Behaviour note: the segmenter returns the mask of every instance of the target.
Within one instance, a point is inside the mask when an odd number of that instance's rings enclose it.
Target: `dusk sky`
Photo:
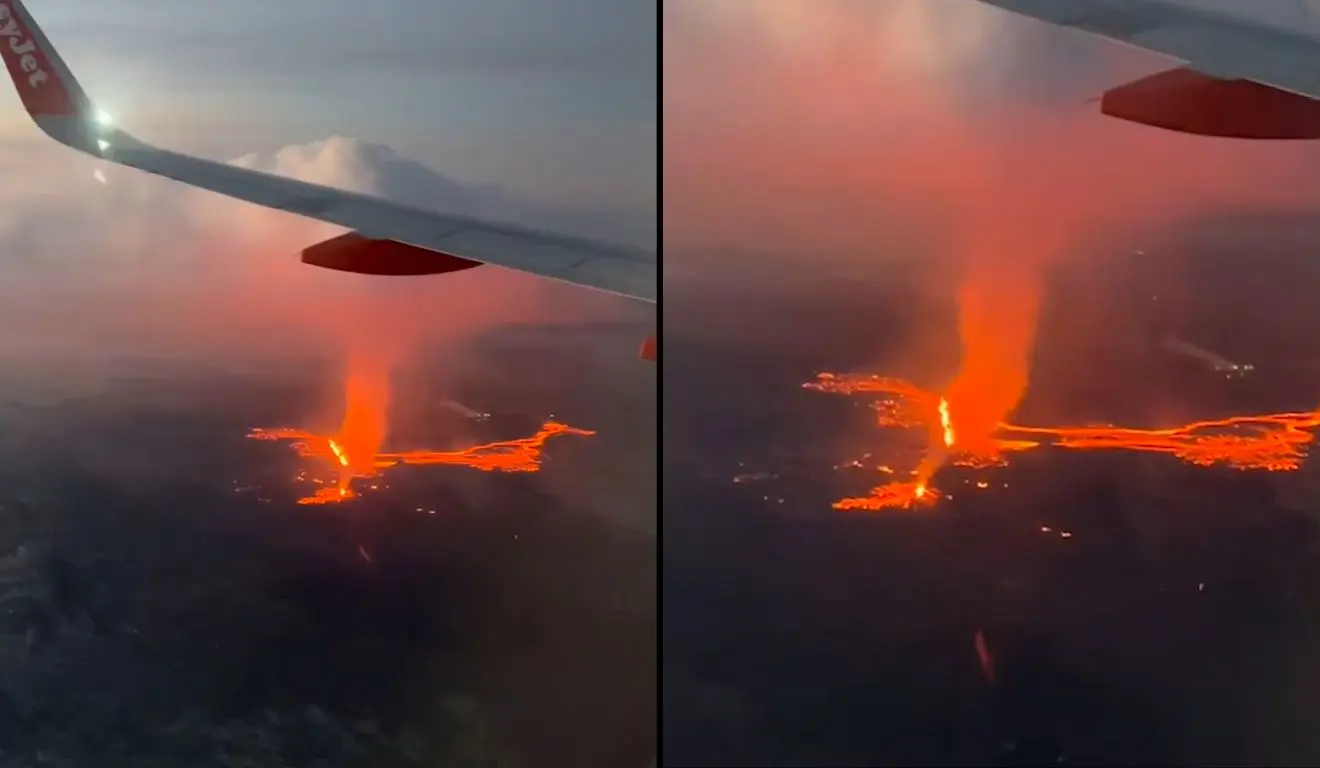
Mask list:
[[[235,1],[223,4],[184,4],[155,0],[102,4],[65,0],[35,0],[28,6],[90,93],[129,128],[148,140],[225,158],[340,135],[383,143],[444,173],[472,183],[497,184],[516,191],[634,207],[654,205],[656,128],[656,4],[639,0],[559,0],[551,4],[525,0],[384,0],[368,4],[338,0]],[[0,134],[6,142],[38,139],[9,88],[0,101]]]
[[[1068,249],[1098,227],[1154,224],[1224,206],[1297,206],[1310,198],[1319,155],[1313,143],[1248,143],[1191,138],[1101,117],[1086,101],[1108,88],[1176,65],[1164,58],[1015,16],[971,0],[765,0],[680,0],[666,5],[664,46],[665,154],[664,185],[668,277],[736,266],[682,253],[686,247],[718,245],[737,249],[798,252],[811,271],[864,269],[881,263],[914,236],[913,213],[945,218],[937,229],[950,233],[948,217],[987,217],[1021,223],[1023,216],[1056,229],[1045,248]],[[1282,25],[1317,24],[1292,0],[1251,3],[1252,13]],[[1230,0],[1186,0],[1191,4],[1241,11],[1245,4]]]
[[[368,4],[328,0],[191,4],[136,0],[109,5],[60,0],[34,0],[27,6],[94,100],[129,132],[154,144],[428,207],[655,247],[658,142],[656,6],[644,0],[503,0],[385,1]],[[437,335],[459,338],[494,324],[616,315],[633,311],[625,301],[495,268],[400,282],[308,268],[298,262],[299,250],[340,231],[294,216],[262,209],[79,155],[39,133],[7,83],[0,95],[0,348],[8,352],[215,355],[218,349],[280,353],[342,347],[347,333],[359,336],[353,343],[378,344],[381,325],[403,346]]]

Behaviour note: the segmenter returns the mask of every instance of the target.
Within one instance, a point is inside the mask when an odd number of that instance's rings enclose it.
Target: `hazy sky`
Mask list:
[[[144,138],[227,157],[340,135],[380,142],[459,179],[584,200],[637,207],[653,203],[655,192],[657,9],[649,0],[379,0],[369,3],[340,0],[234,0],[224,3],[180,3],[167,0],[126,0],[111,4],[66,0],[34,0],[28,6],[94,98]],[[0,98],[0,123],[5,137],[34,138],[9,87]]]
[[[370,4],[330,0],[234,0],[225,4],[129,0],[111,5],[67,0],[31,0],[30,9],[98,105],[143,140],[420,205],[655,246],[657,139],[657,7],[646,0],[382,0]],[[14,371],[34,356],[102,360],[128,354],[229,358],[332,353],[390,342],[402,349],[440,338],[463,344],[495,325],[636,316],[636,308],[612,297],[495,268],[403,281],[335,273],[299,264],[298,251],[340,230],[234,201],[80,155],[49,140],[31,124],[7,79],[0,91],[0,358]],[[619,360],[635,361],[633,341],[619,349]]]
[[[1314,143],[1247,143],[1182,136],[1102,117],[1085,101],[1118,84],[1177,65],[1167,59],[1015,16],[971,0],[676,0],[665,5],[664,44],[666,274],[718,264],[685,264],[677,252],[685,244],[717,244],[755,250],[796,250],[815,272],[830,264],[880,264],[912,230],[914,210],[940,218],[940,232],[965,237],[972,219],[1000,221],[1065,251],[1102,226],[1158,224],[1215,207],[1295,203],[1311,198],[1318,151]],[[1286,0],[1251,2],[1254,12],[1280,24],[1304,24],[1302,5]],[[1243,10],[1243,2],[1200,0],[1193,4]]]

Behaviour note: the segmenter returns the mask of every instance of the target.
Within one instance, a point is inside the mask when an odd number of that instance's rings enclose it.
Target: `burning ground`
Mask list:
[[[1221,465],[1240,470],[1292,471],[1299,468],[1320,424],[1320,412],[1275,413],[1204,420],[1160,429],[1128,428],[1110,425],[1066,426],[1024,426],[1002,421],[991,430],[988,438],[963,446],[958,440],[949,400],[904,380],[870,375],[839,375],[824,372],[803,387],[816,391],[844,395],[872,395],[879,427],[891,429],[917,429],[931,433],[929,456],[947,457],[953,464],[973,468],[986,468],[1006,463],[1008,454],[1047,447],[1081,450],[1121,450],[1167,454],[1199,467]],[[911,471],[912,479],[878,485],[866,496],[840,499],[834,506],[841,510],[877,510],[936,502],[942,494],[930,483],[934,476],[927,459]],[[858,460],[850,465],[890,475],[895,472],[887,463],[866,467]],[[989,481],[978,480],[976,486],[986,488]]]
[[[355,480],[371,481],[377,478],[384,470],[401,465],[457,465],[490,472],[536,472],[541,468],[542,448],[550,438],[559,435],[593,436],[593,431],[574,428],[558,422],[547,421],[538,432],[530,437],[487,443],[456,451],[438,451],[418,449],[399,452],[383,452],[366,454],[368,458],[360,462],[353,461],[345,447],[344,432],[333,436],[319,435],[301,430],[285,428],[270,429],[256,428],[247,436],[261,440],[288,440],[299,456],[322,461],[337,469],[338,478],[330,483],[317,476],[300,474],[298,479],[321,486],[312,494],[299,499],[300,504],[336,503],[354,498],[360,493],[352,487]],[[370,487],[374,490],[380,486],[372,481]]]
[[[300,504],[323,504],[344,502],[358,497],[363,487],[377,491],[384,481],[381,476],[385,471],[398,466],[450,465],[467,467],[486,472],[535,472],[540,469],[545,445],[551,438],[559,436],[593,436],[595,432],[551,420],[544,422],[537,432],[527,437],[493,441],[455,450],[412,449],[401,451],[386,451],[391,386],[389,366],[378,359],[366,356],[349,357],[344,389],[344,415],[339,427],[333,434],[321,434],[297,428],[253,428],[248,438],[270,441],[289,441],[291,448],[301,457],[317,462],[315,469],[299,471],[296,480],[317,486],[312,493],[299,499]],[[333,471],[333,477],[327,477],[325,470]]]

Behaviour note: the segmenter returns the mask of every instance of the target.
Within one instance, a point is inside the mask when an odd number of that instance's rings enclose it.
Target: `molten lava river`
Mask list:
[[[826,393],[875,397],[879,426],[892,429],[924,429],[930,436],[931,449],[927,455],[938,457],[911,471],[912,479],[879,485],[866,496],[841,499],[833,504],[838,510],[867,511],[930,505],[943,496],[930,482],[938,466],[946,461],[964,467],[986,467],[1006,464],[1006,455],[1046,446],[1078,450],[1120,450],[1164,453],[1198,466],[1221,465],[1241,470],[1293,471],[1299,467],[1320,423],[1320,412],[1300,412],[1242,416],[1194,422],[1164,429],[1141,429],[1112,426],[1056,427],[1028,426],[1000,423],[988,440],[959,443],[957,409],[947,399],[904,380],[873,375],[823,373],[803,388]],[[894,470],[882,465],[875,468],[880,474],[892,474]]]
[[[378,489],[378,477],[389,468],[401,465],[457,465],[489,472],[534,472],[540,469],[543,447],[550,438],[563,435],[591,436],[596,433],[554,421],[546,421],[535,434],[523,438],[485,443],[454,451],[423,450],[383,451],[387,428],[387,415],[390,393],[388,371],[379,367],[354,365],[350,367],[345,389],[345,413],[340,428],[333,434],[325,435],[295,428],[253,428],[248,438],[273,441],[286,440],[299,456],[317,461],[334,471],[336,479],[332,481],[308,472],[301,472],[296,479],[317,485],[314,492],[299,499],[299,504],[322,504],[343,502],[356,497],[364,489]]]

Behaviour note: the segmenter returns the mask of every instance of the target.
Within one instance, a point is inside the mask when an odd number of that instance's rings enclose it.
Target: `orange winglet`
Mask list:
[[[306,248],[302,253],[302,261],[307,264],[335,270],[368,275],[401,276],[416,276],[448,273],[481,266],[480,262],[391,240],[369,239],[355,232],[349,232]]]
[[[1248,80],[1224,80],[1183,67],[1153,74],[1106,91],[1101,100],[1101,114],[1124,120],[1183,133],[1205,136],[1254,140],[1299,140],[1320,138],[1320,101]]]
[[[656,335],[650,335],[643,341],[639,350],[639,358],[650,361],[656,361],[658,356],[658,344]]]

